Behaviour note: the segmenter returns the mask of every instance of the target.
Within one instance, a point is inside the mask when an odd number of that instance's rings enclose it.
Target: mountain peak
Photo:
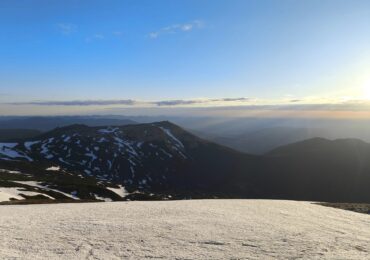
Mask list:
[[[317,200],[363,200],[370,201],[370,195],[368,191],[370,166],[368,162],[370,157],[370,145],[355,139],[331,140],[316,138],[278,148],[266,156],[250,156],[199,138],[168,121],[120,126],[98,126],[74,125],[55,129],[35,138],[17,143],[0,144],[0,165],[17,165],[9,170],[18,171],[20,166],[27,165],[27,171],[42,175],[50,182],[61,176],[75,176],[87,186],[92,179],[98,185],[121,185],[128,193],[165,194],[196,192],[208,193],[217,192],[244,196]],[[64,189],[71,193],[70,181]],[[74,177],[71,182],[78,181]],[[63,178],[62,183],[66,183]]]

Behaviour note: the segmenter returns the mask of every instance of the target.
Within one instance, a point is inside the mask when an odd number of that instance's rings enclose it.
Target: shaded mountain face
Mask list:
[[[101,198],[108,200],[148,198],[147,194],[154,194],[154,198],[168,198],[168,194],[174,198],[210,198],[214,197],[263,198],[351,202],[370,202],[370,145],[362,141],[350,139],[332,141],[320,138],[312,139],[278,148],[263,156],[248,155],[202,139],[169,122],[165,122],[109,127],[104,126],[90,127],[83,125],[74,125],[56,129],[31,139],[12,143],[0,143],[0,167],[7,175],[0,174],[0,179],[9,176],[4,185],[15,185],[11,178],[24,178],[31,175],[29,181],[34,181],[32,191],[49,187],[80,198],[87,199]],[[121,195],[115,197],[111,187],[118,189]],[[51,174],[50,167],[57,170]],[[23,173],[18,175],[9,171]]]
[[[266,182],[265,189],[270,191],[275,196],[286,198],[297,198],[305,200],[340,201],[370,202],[370,144],[357,139],[340,139],[332,141],[322,138],[314,138],[278,148],[267,154],[268,163],[266,163],[264,169],[259,176],[260,182],[267,178],[271,181]]]
[[[45,162],[34,162],[15,160],[0,160],[0,204],[17,203],[40,203],[63,202],[96,201],[108,201],[123,200],[126,194],[126,190],[121,186],[112,183],[100,181],[93,177],[85,176],[75,171],[69,171],[53,164]]]
[[[75,125],[56,129],[31,140],[18,143],[0,145],[0,159],[7,160],[20,160],[32,163],[49,163],[60,166],[68,171],[78,172],[84,176],[93,177],[100,181],[120,184],[130,191],[138,190],[150,192],[169,191],[200,191],[244,193],[253,192],[248,190],[250,186],[232,182],[232,178],[240,174],[254,173],[255,163],[254,156],[245,155],[201,139],[168,122],[158,122],[160,123],[120,126],[116,127],[89,127],[82,125]]]

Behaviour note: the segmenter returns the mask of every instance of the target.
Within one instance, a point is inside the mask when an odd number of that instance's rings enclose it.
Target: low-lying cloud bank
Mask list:
[[[190,99],[165,100],[157,101],[144,101],[128,99],[116,100],[85,100],[63,101],[38,101],[24,102],[0,103],[0,115],[31,115],[73,114],[115,114],[138,115],[170,115],[199,116],[197,115],[241,117],[250,116],[270,117],[279,116],[304,117],[335,117],[358,118],[370,118],[370,100],[349,100],[345,101],[297,99],[275,100],[265,100],[253,98],[242,97],[238,98]]]
[[[137,102],[133,100],[74,100],[72,101],[38,101],[24,102],[20,102],[6,103],[9,105],[13,105],[22,106],[27,105],[46,106],[98,106],[119,105],[125,105],[132,106],[136,104]]]
[[[50,106],[112,106],[116,105],[137,106],[170,106],[193,105],[207,104],[210,105],[215,104],[222,105],[222,103],[243,102],[248,102],[253,100],[249,98],[242,97],[240,98],[229,98],[211,99],[207,99],[175,100],[151,101],[142,101],[129,99],[117,100],[83,100],[61,101],[38,101],[24,102],[20,102],[6,103],[9,105],[27,105]]]
[[[91,106],[116,106],[139,107],[176,107],[221,107],[225,108],[242,107],[251,110],[306,110],[337,110],[341,111],[354,110],[370,110],[370,100],[351,100],[340,102],[327,102],[325,99],[323,102],[317,101],[313,103],[304,99],[280,100],[265,100],[253,98],[241,97],[239,98],[229,98],[207,99],[180,99],[172,100],[150,101],[143,101],[130,99],[110,100],[82,100],[60,101],[38,101],[22,102],[2,103],[6,105],[19,106]]]

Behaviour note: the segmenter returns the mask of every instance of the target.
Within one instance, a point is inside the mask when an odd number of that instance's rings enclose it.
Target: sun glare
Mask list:
[[[362,98],[368,100],[370,100],[370,79],[366,81],[363,87],[362,92]]]

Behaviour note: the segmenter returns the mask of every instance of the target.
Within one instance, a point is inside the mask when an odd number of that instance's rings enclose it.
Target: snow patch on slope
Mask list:
[[[46,169],[48,171],[59,171],[61,169],[60,166],[52,166]]]
[[[22,194],[27,196],[31,196],[42,195],[51,199],[55,199],[54,198],[46,194],[36,192],[32,191],[28,191],[26,190],[22,187],[0,187],[0,202],[9,201],[10,201],[10,199],[24,200],[25,198],[20,195]]]
[[[32,146],[36,144],[40,143],[40,141],[28,141],[30,142],[25,142],[24,145],[25,146],[27,150],[31,150]]]
[[[178,146],[182,148],[184,148],[184,146],[182,142],[174,136],[170,130],[163,127],[158,127],[161,129],[166,133],[166,135],[170,137],[176,144]]]
[[[29,160],[27,161],[32,161],[32,159],[23,153],[21,152],[16,151],[15,148],[18,144],[19,143],[0,143],[0,155],[2,155],[12,159],[21,158]]]
[[[108,134],[116,132],[116,131],[120,129],[118,128],[111,128],[107,127],[109,128],[99,129],[98,132],[104,134]]]
[[[126,191],[126,189],[121,185],[119,185],[119,188],[105,187],[109,190],[115,193],[121,197],[122,198],[123,198],[128,195],[130,194]]]
[[[100,200],[107,202],[112,202],[112,199],[110,198],[102,197],[96,194],[94,194],[95,199]]]
[[[48,185],[43,185],[38,182],[34,181],[15,181],[13,182],[17,183],[34,187],[42,189],[48,191],[53,191],[61,194],[72,199],[76,200],[80,200],[77,196],[76,194],[72,194],[75,192],[73,192],[70,194],[63,192],[59,190],[48,187]]]

